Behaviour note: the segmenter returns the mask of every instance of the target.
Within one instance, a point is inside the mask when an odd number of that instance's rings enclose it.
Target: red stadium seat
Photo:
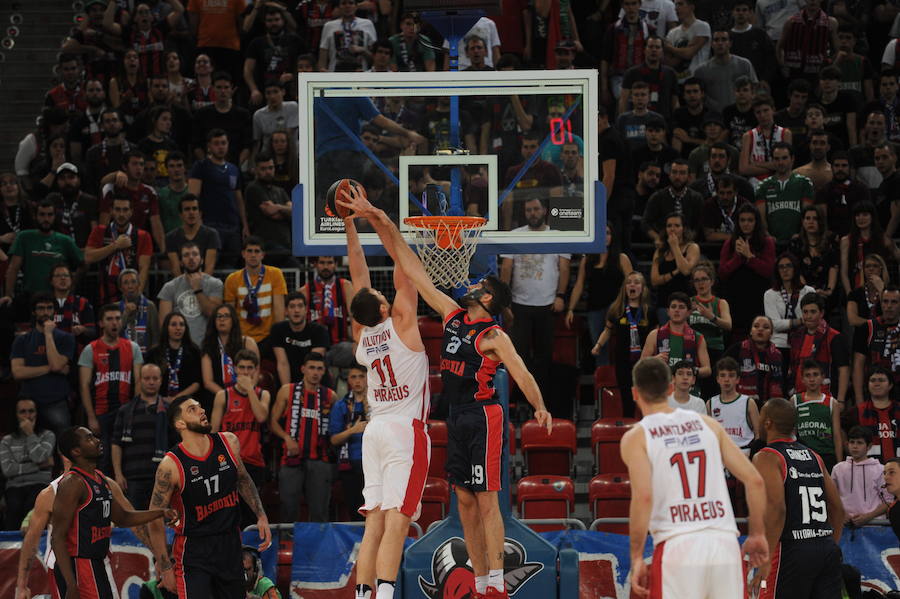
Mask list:
[[[421,527],[423,531],[427,531],[429,525],[434,522],[444,519],[447,515],[449,511],[450,501],[450,486],[448,482],[442,478],[428,477],[426,481],[422,499],[422,508],[420,516],[417,522]]]
[[[446,466],[448,436],[446,422],[437,420],[428,420],[428,431],[431,442],[431,456],[429,467],[428,476],[437,478],[446,479],[445,464]]]
[[[430,393],[433,395],[440,394],[442,391],[442,379],[440,374],[437,370],[429,373],[428,380]]]
[[[614,366],[600,366],[595,370],[594,377],[594,381],[597,415],[604,418],[619,417],[623,416],[622,401],[617,382],[616,374]]]
[[[552,518],[559,519],[568,518],[574,507],[575,498],[574,487],[571,479],[565,476],[551,476],[528,476],[521,479],[517,485],[517,502],[520,519],[545,519]],[[529,525],[535,532],[540,532],[565,528],[564,524],[556,525],[535,524]]]
[[[590,507],[593,518],[628,517],[631,492],[629,477],[625,474],[600,474],[591,479],[589,486],[589,495]],[[600,524],[597,529],[602,532],[610,532],[624,534],[628,534],[628,524]]]
[[[578,331],[582,330],[581,318],[576,316],[571,329],[565,326],[564,312],[558,314],[555,320],[553,347],[553,362],[573,366],[578,366]]]
[[[514,424],[510,421],[508,424],[508,447],[510,456],[515,456],[517,447],[516,440],[516,430]]]
[[[530,475],[552,475],[567,476],[571,473],[573,462],[573,457],[577,449],[577,437],[575,424],[572,420],[554,419],[551,434],[547,433],[546,429],[534,420],[529,420],[522,425],[521,445],[525,461],[526,472]]]
[[[418,318],[418,324],[421,336],[429,362],[430,367],[439,371],[440,363],[440,358],[443,335],[443,326],[440,319],[426,316],[423,316]]]
[[[629,418],[601,418],[593,423],[591,434],[591,445],[594,451],[595,470],[599,473],[621,473],[628,472],[620,457],[619,444],[621,438],[627,430],[636,424],[636,420]]]

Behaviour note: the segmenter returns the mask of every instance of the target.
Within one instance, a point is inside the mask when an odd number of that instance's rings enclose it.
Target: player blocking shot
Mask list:
[[[172,401],[167,410],[168,423],[180,434],[181,442],[169,451],[158,466],[150,502],[150,507],[173,507],[179,512],[171,560],[166,547],[165,531],[160,521],[150,525],[150,538],[163,588],[177,593],[179,599],[214,597],[218,599],[245,599],[245,580],[242,560],[239,497],[244,500],[257,517],[258,532],[262,540],[259,549],[263,552],[271,543],[269,524],[256,488],[241,460],[239,440],[232,432],[211,434],[211,425],[204,410],[195,399],[184,397]]]
[[[654,599],[743,599],[746,595],[742,554],[748,555],[751,568],[763,566],[769,560],[764,524],[766,495],[762,477],[716,421],[708,416],[668,406],[667,399],[672,390],[670,368],[660,360],[651,357],[639,360],[633,369],[634,399],[644,415],[643,419],[623,436],[620,446],[623,459],[628,468],[632,492],[629,517],[630,526],[631,588],[639,596]],[[723,468],[734,474],[746,486],[749,511],[749,535],[741,548]],[[649,571],[643,555],[648,529],[653,539],[654,551]]]
[[[392,599],[409,523],[418,516],[430,459],[430,444],[425,423],[429,410],[428,361],[417,323],[417,289],[400,269],[394,269],[393,281],[396,292],[393,304],[389,304],[383,294],[373,288],[353,217],[345,218],[350,273],[353,287],[358,290],[350,304],[354,337],[357,341],[355,357],[367,370],[367,400],[370,418],[363,433],[364,504],[359,511],[366,517],[364,534],[357,563],[356,599],[369,599],[374,588],[378,599]]]
[[[505,533],[497,496],[501,483],[500,467],[503,444],[504,415],[493,382],[497,368],[503,363],[534,409],[534,418],[550,432],[553,420],[544,405],[539,388],[509,338],[493,319],[512,301],[509,288],[495,277],[489,277],[471,287],[461,299],[463,307],[437,289],[419,259],[407,244],[400,232],[384,211],[375,208],[351,187],[337,201],[339,206],[369,221],[396,264],[395,271],[402,271],[430,306],[441,315],[444,327],[441,358],[443,392],[449,399],[447,472],[456,492],[466,545],[476,582],[475,597],[506,598],[503,566]]]

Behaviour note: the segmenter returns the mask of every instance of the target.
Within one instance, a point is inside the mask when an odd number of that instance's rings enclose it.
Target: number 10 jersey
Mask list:
[[[653,504],[649,527],[655,546],[677,535],[705,530],[714,530],[738,534],[724,475],[724,469],[718,437],[698,413],[681,409],[666,413],[655,413],[644,417],[639,423],[645,435],[647,453],[651,468]]]

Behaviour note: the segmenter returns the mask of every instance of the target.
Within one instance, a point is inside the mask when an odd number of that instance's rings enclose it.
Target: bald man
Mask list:
[[[754,591],[759,589],[759,599],[838,599],[842,596],[841,557],[838,545],[845,517],[839,494],[819,455],[793,437],[797,416],[796,408],[783,398],[772,398],[764,405],[760,415],[760,438],[768,444],[755,455],[752,461],[765,481],[767,504],[765,523],[766,537],[772,552],[772,562],[761,567],[752,581]]]

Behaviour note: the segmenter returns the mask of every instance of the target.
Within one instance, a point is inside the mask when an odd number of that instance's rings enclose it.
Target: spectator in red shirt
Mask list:
[[[132,210],[131,222],[137,227],[152,234],[153,239],[159,249],[165,248],[165,236],[160,215],[158,196],[153,188],[141,182],[144,172],[145,155],[133,149],[126,154],[123,169],[104,177],[105,183],[102,188],[99,212],[99,223],[104,226],[110,222],[110,213],[113,198],[126,197],[131,202]]]
[[[82,81],[82,69],[77,56],[70,54],[62,54],[59,59],[58,66],[58,72],[62,79],[60,83],[47,92],[45,99],[45,106],[59,108],[66,111],[70,118],[85,111],[87,107]]]
[[[115,302],[121,300],[117,282],[118,275],[128,267],[138,270],[141,294],[146,289],[153,246],[150,236],[147,232],[137,227],[132,221],[132,201],[126,196],[113,196],[112,201],[112,221],[107,225],[98,225],[92,231],[85,249],[85,260],[87,264],[99,263],[100,277],[100,297],[101,303]]]

